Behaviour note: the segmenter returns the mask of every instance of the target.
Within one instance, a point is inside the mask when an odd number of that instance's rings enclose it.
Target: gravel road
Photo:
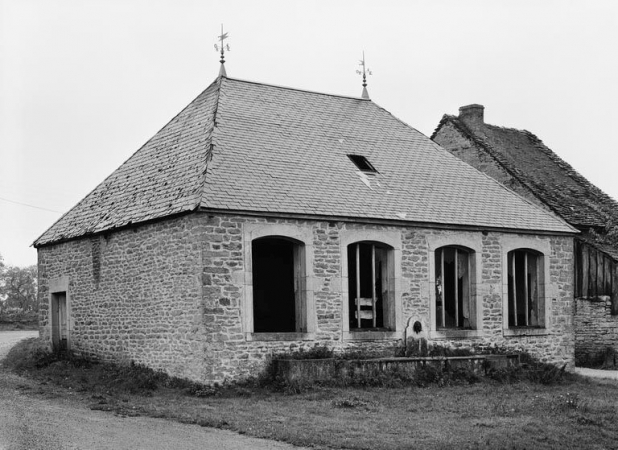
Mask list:
[[[300,449],[287,444],[244,436],[228,431],[183,424],[166,420],[141,417],[128,417],[124,418],[100,411],[92,411],[75,396],[68,394],[59,396],[42,389],[37,383],[2,370],[1,361],[12,345],[24,338],[36,336],[37,332],[0,332],[0,450],[114,449],[183,450],[203,449],[230,450],[250,449],[255,450],[273,449],[277,450]]]

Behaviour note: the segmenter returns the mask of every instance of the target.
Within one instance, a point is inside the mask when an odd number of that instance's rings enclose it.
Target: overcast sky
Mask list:
[[[486,122],[531,131],[579,172],[614,198],[618,198],[618,136],[615,130],[618,119],[618,1],[520,1],[303,0],[299,1],[235,0],[211,1],[151,0],[0,0],[0,252],[6,263],[16,265],[36,264],[36,251],[29,245],[48,227],[103,180],[216,78],[220,66],[215,46],[222,22],[229,35],[226,68],[230,77],[343,95],[360,96],[362,88],[357,69],[363,50],[371,72],[368,89],[372,100],[429,137],[444,113],[457,114],[459,106],[475,103],[484,104]]]

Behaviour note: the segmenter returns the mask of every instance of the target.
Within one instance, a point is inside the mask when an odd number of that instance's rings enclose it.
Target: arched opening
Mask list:
[[[508,317],[509,327],[537,327],[544,326],[544,322],[543,263],[543,255],[536,251],[528,249],[517,249],[508,253]]]
[[[364,241],[351,244],[347,247],[348,256],[349,330],[393,329],[394,325],[394,314],[393,295],[391,283],[392,277],[391,273],[392,267],[391,257],[392,248],[384,244],[377,242]]]
[[[435,253],[436,329],[447,328],[472,329],[476,326],[475,304],[473,300],[472,285],[471,280],[473,280],[472,251],[466,248],[457,246],[445,246],[437,249]]]
[[[303,274],[302,253],[303,246],[300,242],[280,237],[264,237],[252,241],[253,302],[253,332],[290,332],[303,331],[302,317],[304,317],[301,284]]]

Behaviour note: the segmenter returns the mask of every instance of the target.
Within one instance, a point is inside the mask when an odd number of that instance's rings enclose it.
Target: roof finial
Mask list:
[[[227,76],[224,64],[225,62],[225,51],[230,51],[229,45],[224,43],[224,40],[228,38],[228,33],[223,33],[223,23],[221,26],[221,35],[217,37],[220,42],[220,45],[215,44],[214,46],[216,50],[221,52],[221,57],[220,61],[221,65],[220,69],[219,76]]]
[[[358,70],[356,71],[359,75],[362,74],[363,78],[363,84],[362,98],[367,99],[369,99],[369,95],[366,86],[367,86],[366,77],[368,75],[372,75],[372,73],[370,69],[366,68],[365,62],[364,51],[363,52],[363,56],[362,60],[358,61],[361,63],[358,65],[362,66],[362,71]]]

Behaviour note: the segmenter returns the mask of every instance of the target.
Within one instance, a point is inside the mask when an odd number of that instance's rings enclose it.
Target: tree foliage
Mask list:
[[[36,265],[24,267],[5,265],[2,257],[0,254],[0,316],[4,310],[13,309],[26,313],[38,310],[37,293],[37,284],[38,278]]]

